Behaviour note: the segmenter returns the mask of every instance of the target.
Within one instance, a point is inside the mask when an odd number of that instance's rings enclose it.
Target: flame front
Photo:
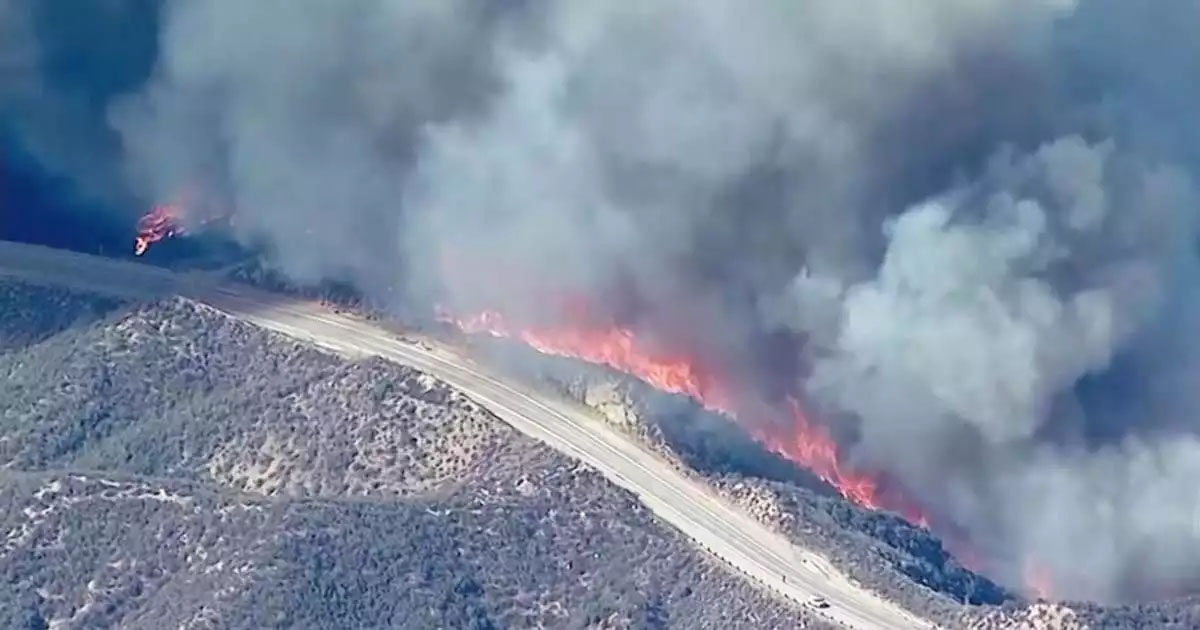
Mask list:
[[[635,376],[662,391],[689,396],[709,410],[743,420],[739,404],[714,370],[706,368],[693,358],[645,349],[632,330],[621,326],[555,326],[533,329],[512,327],[500,312],[488,310],[468,317],[454,317],[442,312],[438,317],[469,334],[487,334],[495,337],[519,339],[543,354],[573,358],[604,365]],[[878,479],[872,474],[847,470],[840,460],[837,445],[826,428],[811,422],[797,398],[789,397],[786,404],[789,417],[783,422],[741,422],[742,426],[769,449],[808,469],[838,489],[845,497],[866,508],[893,510],[918,526],[928,527],[928,519],[918,507],[895,492],[884,492]]]
[[[184,233],[181,223],[183,216],[181,207],[175,204],[161,204],[156,206],[139,220],[137,227],[137,235],[135,239],[134,252],[135,256],[142,256],[147,252],[151,245],[166,238],[170,238]]]
[[[1053,597],[1053,579],[1051,573],[1044,567],[1032,560],[1027,559],[1024,564],[1023,573],[1023,580],[1029,592],[1038,599],[1048,600]]]
[[[682,357],[672,357],[647,354],[642,351],[632,330],[618,326],[594,328],[578,327],[550,327],[538,329],[513,329],[501,314],[495,311],[484,311],[476,315],[461,319],[442,314],[441,319],[454,325],[467,334],[488,334],[495,337],[519,339],[536,350],[545,354],[581,359],[592,363],[601,364],[638,377],[660,390],[670,393],[686,395],[702,403],[709,409],[723,413],[731,413],[726,397],[718,389],[716,380],[694,362]]]

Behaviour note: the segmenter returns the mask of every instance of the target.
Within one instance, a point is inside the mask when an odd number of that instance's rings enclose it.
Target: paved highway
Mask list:
[[[825,598],[831,607],[816,612],[847,627],[868,630],[911,630],[933,626],[850,582],[821,557],[801,549],[717,496],[710,488],[674,469],[663,459],[611,429],[587,409],[559,399],[534,394],[453,349],[429,342],[407,339],[364,319],[334,312],[314,302],[223,282],[205,274],[179,274],[142,264],[0,241],[0,273],[29,281],[130,298],[154,298],[177,294],[202,302],[228,314],[348,356],[377,356],[420,369],[458,388],[518,430],[592,466],[612,482],[631,491],[656,514],[725,562],[778,594],[804,604],[817,595]]]

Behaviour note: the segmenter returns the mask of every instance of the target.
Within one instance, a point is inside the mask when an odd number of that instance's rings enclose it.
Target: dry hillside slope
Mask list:
[[[515,432],[448,387],[413,370],[377,361],[350,363],[180,299],[145,305],[123,305],[8,283],[2,285],[5,319],[0,329],[0,502],[0,567],[8,585],[0,591],[0,627],[387,628],[818,628],[801,611],[768,597],[657,521],[641,504],[585,467]]]

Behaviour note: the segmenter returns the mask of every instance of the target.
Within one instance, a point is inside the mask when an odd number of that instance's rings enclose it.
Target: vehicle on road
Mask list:
[[[811,606],[818,609],[826,609],[830,607],[829,602],[825,598],[820,596],[817,596],[810,599],[808,603]]]

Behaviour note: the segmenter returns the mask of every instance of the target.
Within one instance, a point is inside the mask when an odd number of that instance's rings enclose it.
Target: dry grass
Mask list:
[[[657,520],[644,506],[588,468],[516,432],[457,392],[414,370],[378,361],[347,362],[182,299],[119,311],[0,354],[0,463],[6,472],[0,476],[0,535],[11,544],[0,556],[0,628],[54,620],[102,628],[198,627],[608,628],[819,628],[805,613],[762,592]]]

